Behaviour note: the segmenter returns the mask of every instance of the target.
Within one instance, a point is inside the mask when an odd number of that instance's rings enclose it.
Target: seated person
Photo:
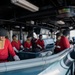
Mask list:
[[[56,35],[56,40],[54,53],[58,53],[60,50],[59,51],[60,47],[59,44],[61,37],[61,33],[59,31]]]
[[[63,36],[61,36],[60,43],[60,49],[61,51],[65,49],[70,48],[70,44],[68,38],[69,38],[69,34],[70,34],[69,30],[64,30],[63,32]]]
[[[70,44],[68,39],[70,32],[69,34],[69,30],[64,30],[63,32],[63,36],[61,36],[61,39],[60,39],[58,44],[59,48],[59,52],[60,52],[68,48],[70,48]]]
[[[37,43],[37,48],[41,51],[45,50],[44,49],[44,41],[42,39],[42,35],[39,35],[39,38],[36,43]]]
[[[23,46],[22,46],[20,41],[16,39],[18,38],[16,37],[18,36],[14,35],[12,36],[13,40],[11,43],[13,48],[17,54],[19,52],[20,48],[23,48]]]
[[[12,47],[11,42],[7,39],[5,37],[7,34],[7,30],[3,29],[5,28],[0,28],[0,62],[7,62],[8,60],[7,61],[9,54],[13,56],[12,57],[15,59],[13,60],[21,60],[19,58],[15,53]]]
[[[27,39],[24,43],[24,45],[25,51],[29,52],[32,51],[32,45],[31,40],[31,36],[27,36]]]

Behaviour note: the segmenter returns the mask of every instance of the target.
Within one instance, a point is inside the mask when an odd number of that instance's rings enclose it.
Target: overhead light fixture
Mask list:
[[[30,21],[32,22],[30,23],[34,25],[34,21]]]
[[[22,29],[25,29],[25,27],[22,27]]]
[[[15,28],[20,28],[20,26],[15,26]],[[22,29],[25,29],[25,27],[22,27]]]
[[[28,10],[32,12],[35,12],[39,10],[39,7],[36,6],[29,2],[25,0],[11,0],[12,3],[19,6]]]
[[[15,28],[20,28],[20,26],[15,26]]]
[[[69,26],[69,29],[73,29],[72,25],[70,28]]]
[[[55,23],[59,24],[65,24],[65,22],[61,20],[60,20]]]

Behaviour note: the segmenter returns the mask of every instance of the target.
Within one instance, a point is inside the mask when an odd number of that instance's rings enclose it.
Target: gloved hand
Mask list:
[[[24,49],[23,45],[22,44],[20,47],[23,51]]]
[[[37,44],[37,47],[41,49],[43,48],[41,46]]]
[[[55,48],[62,48],[60,46],[56,46],[55,44]]]
[[[21,59],[16,55],[13,57],[15,61],[19,61]]]
[[[20,47],[23,48],[24,48],[22,44]]]
[[[32,46],[29,47],[32,49]]]
[[[20,53],[19,52],[14,46],[13,48],[16,53]]]
[[[62,48],[60,46],[56,46],[58,48]]]
[[[19,50],[19,52],[23,52],[23,50]]]

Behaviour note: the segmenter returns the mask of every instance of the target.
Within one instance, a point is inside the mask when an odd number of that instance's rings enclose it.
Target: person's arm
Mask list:
[[[11,44],[13,48],[13,49],[17,54],[19,52],[14,45],[14,42],[11,42]]]
[[[18,53],[19,52],[14,46],[13,48],[16,53]]]
[[[24,48],[29,49],[27,46],[27,42],[24,43]]]
[[[9,52],[13,57],[15,61],[16,59],[16,61],[21,59],[18,57],[13,49],[12,45],[11,44],[9,40],[8,42],[8,48]]]
[[[59,41],[56,41],[55,45],[55,49],[56,48],[60,49],[61,47],[59,45]]]
[[[21,49],[25,49],[24,48],[20,41],[19,40],[19,45]]]
[[[42,48],[38,43],[37,45],[41,50]]]
[[[62,39],[62,41],[64,49],[69,48],[70,48],[70,44],[68,39],[66,37]]]
[[[42,48],[39,44],[39,39],[36,43],[38,48],[42,49]]]
[[[32,49],[32,43],[30,43],[30,49]]]

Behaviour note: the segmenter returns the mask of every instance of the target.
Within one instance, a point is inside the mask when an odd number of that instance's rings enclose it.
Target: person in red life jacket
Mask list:
[[[15,35],[12,36],[13,40],[12,43],[11,41],[12,46],[16,53],[17,53],[21,50],[19,49],[24,47],[22,46],[20,41],[18,39],[17,41],[17,36]]]
[[[44,50],[44,41],[42,39],[42,35],[39,35],[39,38],[36,43],[37,43],[37,48],[41,49],[39,50],[42,51]]]
[[[5,28],[0,28],[0,63],[3,62],[7,62],[7,61],[9,54],[13,56],[12,57],[15,59],[13,60],[21,60],[19,58],[15,53],[12,47],[11,42],[7,39],[5,37],[7,34],[7,30],[3,29]]]
[[[55,46],[54,53],[58,53],[60,50],[59,42],[60,42],[61,37],[61,33],[59,31],[56,35],[56,41]]]
[[[27,52],[31,52],[32,50],[32,45],[31,40],[31,36],[27,36],[27,39],[24,43],[24,47]]]
[[[68,48],[70,48],[70,44],[68,39],[70,32],[69,34],[69,30],[64,30],[63,33],[63,37],[62,35],[58,45],[59,47],[59,52],[64,50]]]

